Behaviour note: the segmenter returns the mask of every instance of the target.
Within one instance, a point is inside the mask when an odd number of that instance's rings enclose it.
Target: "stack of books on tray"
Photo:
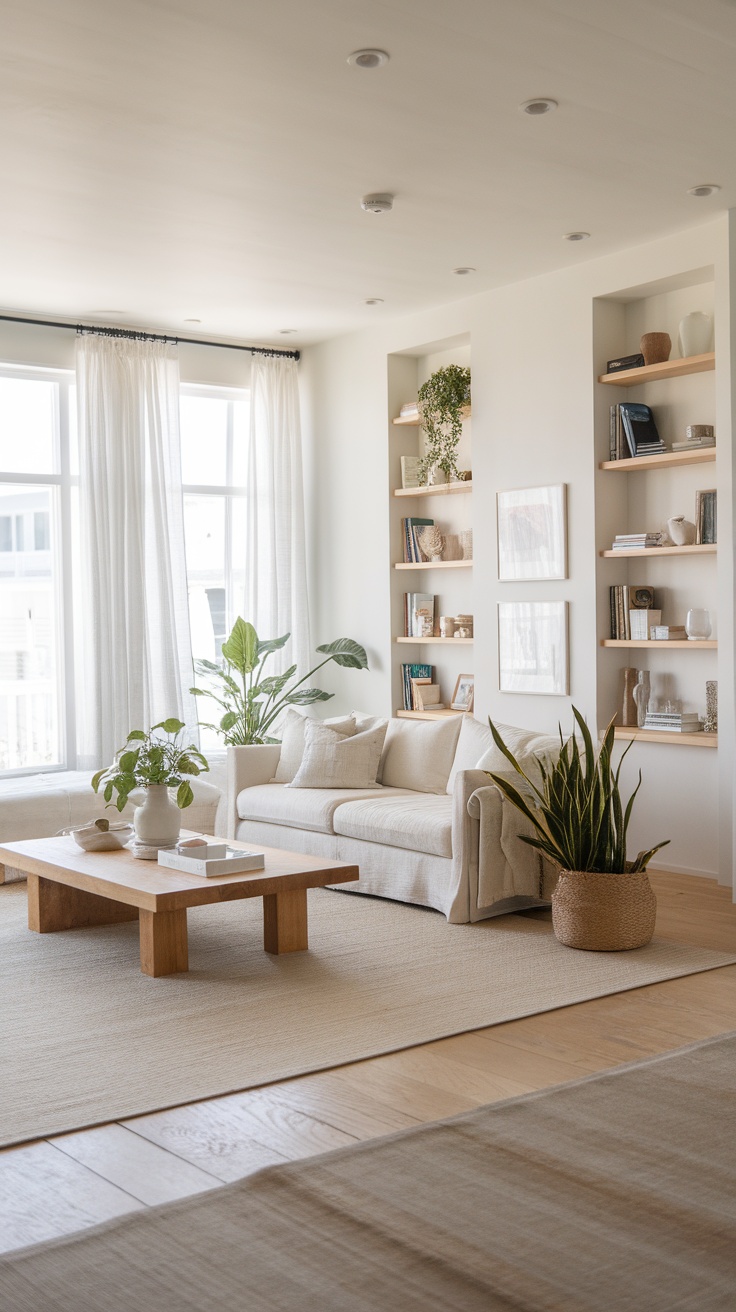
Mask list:
[[[639,533],[616,535],[612,545],[612,550],[627,550],[649,548],[655,548],[661,546],[661,533],[654,533],[645,532]]]
[[[677,733],[694,733],[702,731],[702,724],[697,713],[669,712],[647,712],[644,727],[646,729]]]

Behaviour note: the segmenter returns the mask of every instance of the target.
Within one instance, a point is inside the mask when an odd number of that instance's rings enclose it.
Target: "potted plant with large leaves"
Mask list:
[[[202,725],[222,735],[226,744],[232,746],[272,744],[279,741],[272,732],[287,706],[305,706],[330,699],[333,695],[315,687],[303,687],[314,674],[330,662],[350,669],[366,669],[368,665],[365,649],[352,639],[343,638],[316,648],[325,658],[303,676],[297,679],[297,666],[293,665],[279,675],[264,675],[265,663],[273,653],[284,647],[290,635],[268,640],[260,640],[253,625],[239,617],[222,648],[224,667],[207,660],[195,661],[195,672],[210,681],[211,687],[193,687],[189,690],[196,696],[212,699],[222,710],[219,722]]]
[[[190,780],[209,769],[208,761],[194,744],[184,742],[185,724],[172,716],[155,725],[147,732],[137,729],[131,731],[124,746],[118,751],[112,764],[96,773],[91,782],[95,793],[102,788],[105,803],[114,804],[121,813],[135,789],[145,789],[144,803],[137,807],[134,816],[134,826],[139,844],[150,847],[168,846],[176,842],[181,828],[181,811],[190,805],[194,796]],[[175,802],[169,792],[175,789]]]
[[[418,397],[421,424],[425,434],[425,450],[418,469],[420,484],[459,480],[460,475],[457,466],[457,452],[462,429],[463,418],[470,404],[470,368],[452,364],[439,369],[419,388]]]
[[[539,776],[534,780],[521,768],[490,719],[489,723],[496,745],[525,783],[517,788],[505,774],[488,771],[490,778],[535,829],[537,837],[523,836],[523,840],[546,855],[560,870],[552,901],[553,926],[557,939],[567,946],[591,950],[621,950],[644,946],[653,936],[657,904],[646,870],[649,861],[669,840],[641,852],[632,861],[626,857],[627,830],[642,775],[624,807],[620,792],[620,772],[630,743],[613,769],[614,721],[608,725],[597,753],[589,730],[579,710],[572,708],[582,742],[582,748],[574,735],[565,743],[560,729],[561,751],[555,764],[538,760]]]

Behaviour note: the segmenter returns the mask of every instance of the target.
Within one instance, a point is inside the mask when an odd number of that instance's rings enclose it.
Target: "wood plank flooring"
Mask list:
[[[736,1028],[736,965],[625,992],[273,1085],[0,1151],[0,1252],[64,1235],[141,1208],[212,1189],[272,1164],[311,1155],[466,1111],[477,1106],[553,1085]],[[658,872],[651,875],[658,899],[658,937],[736,952],[736,910],[729,890],[708,879]]]

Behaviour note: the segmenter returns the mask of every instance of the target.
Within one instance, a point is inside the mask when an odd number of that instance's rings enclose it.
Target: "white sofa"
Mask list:
[[[495,746],[488,728],[469,716],[437,721],[390,720],[376,787],[363,789],[292,787],[289,782],[274,782],[282,750],[279,745],[229,748],[226,798],[220,824],[225,837],[259,845],[278,847],[358,864],[361,878],[348,891],[380,896],[438,909],[453,923],[472,922],[519,909],[548,904],[555,874],[548,861],[519,838],[533,829],[490,781],[482,766],[510,771],[510,767]],[[560,747],[557,739],[501,726],[505,741],[534,766],[535,754],[550,755]]]

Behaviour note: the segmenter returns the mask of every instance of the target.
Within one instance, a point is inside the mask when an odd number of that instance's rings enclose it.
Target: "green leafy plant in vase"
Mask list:
[[[470,368],[454,364],[439,368],[418,390],[418,399],[421,424],[425,434],[425,449],[417,471],[421,485],[436,478],[436,471],[442,471],[447,481],[456,481],[461,476],[457,466],[457,452],[462,430],[463,416],[470,404]]]
[[[333,695],[318,688],[302,686],[321,668],[331,662],[345,668],[365,669],[369,666],[364,648],[351,639],[343,638],[316,648],[325,658],[301,678],[297,678],[297,666],[293,665],[279,675],[264,675],[264,666],[271,655],[285,646],[291,634],[274,639],[260,640],[253,625],[239,617],[222,648],[224,667],[207,660],[195,661],[195,671],[212,682],[212,687],[191,687],[191,694],[213,700],[223,711],[218,723],[202,725],[222,735],[226,744],[233,746],[257,745],[278,742],[271,731],[287,706],[305,706],[330,699]]]
[[[613,769],[614,720],[608,725],[597,752],[582,714],[573,706],[573,712],[583,747],[574,735],[565,743],[560,727],[560,754],[555,763],[538,760],[539,776],[535,781],[522,769],[490,719],[489,723],[496,745],[525,783],[518,788],[502,773],[487,771],[494,783],[535,829],[536,836],[522,835],[523,841],[543,852],[561,872],[552,899],[553,924],[557,938],[568,946],[597,950],[617,950],[642,946],[653,937],[657,903],[646,872],[650,859],[670,840],[666,840],[628,860],[627,855],[627,832],[634,802],[642,781],[641,771],[636,787],[624,806],[620,791],[620,775],[624,759],[633,743],[623,751],[617,767]]]
[[[185,723],[171,717],[153,726],[148,732],[137,729],[131,731],[123,748],[118,751],[112,764],[96,773],[91,782],[96,793],[102,789],[106,804],[114,804],[121,813],[135,789],[145,789],[145,802],[135,810],[134,826],[138,840],[141,844],[153,847],[170,845],[176,842],[181,828],[181,811],[193,802],[191,779],[210,769],[207,760],[195,745],[184,743]],[[175,802],[168,791],[176,789]]]

